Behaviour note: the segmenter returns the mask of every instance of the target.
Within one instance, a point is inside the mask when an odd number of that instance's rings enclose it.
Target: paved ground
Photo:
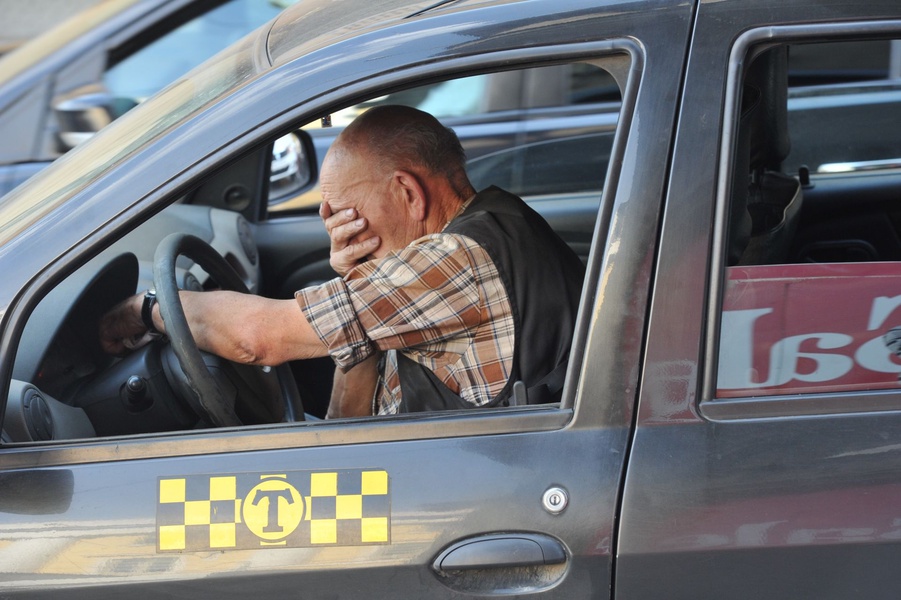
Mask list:
[[[83,9],[98,3],[104,0],[0,0],[0,52],[8,48],[28,40],[70,16]]]

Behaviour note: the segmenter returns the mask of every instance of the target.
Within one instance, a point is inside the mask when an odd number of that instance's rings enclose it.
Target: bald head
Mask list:
[[[365,160],[368,166],[382,173],[389,173],[399,168],[429,176],[445,178],[456,194],[465,197],[471,196],[471,186],[465,173],[465,153],[455,133],[429,114],[411,107],[395,105],[374,107],[363,113],[341,132],[329,152],[338,155],[351,154]]]

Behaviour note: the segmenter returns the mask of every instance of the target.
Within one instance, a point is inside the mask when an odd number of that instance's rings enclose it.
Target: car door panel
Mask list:
[[[225,443],[208,440],[207,453],[177,460],[132,458],[91,464],[82,461],[116,454],[115,446],[57,452],[61,464],[17,471],[21,494],[6,493],[2,508],[8,517],[0,528],[4,539],[5,588],[27,588],[44,597],[97,597],[98,589],[115,584],[119,592],[141,597],[155,593],[189,592],[196,598],[229,596],[242,589],[278,594],[305,589],[328,590],[340,574],[344,589],[366,590],[380,597],[456,597],[430,566],[441,550],[452,543],[486,533],[507,532],[540,533],[560,541],[567,550],[567,568],[580,573],[547,592],[551,598],[601,594],[610,573],[610,555],[594,552],[609,545],[612,521],[584,528],[578,515],[584,510],[603,515],[615,495],[616,461],[601,461],[612,468],[589,474],[582,471],[577,460],[542,477],[535,474],[556,453],[581,454],[588,448],[620,447],[627,429],[615,428],[602,432],[571,433],[564,430],[502,436],[470,436],[287,449],[284,441],[265,452],[236,452],[228,446],[255,446],[254,434],[235,434]],[[308,488],[310,474],[342,473],[342,477],[361,471],[387,473],[387,499],[365,509],[390,520],[390,537],[368,543],[355,536],[360,520],[327,505],[330,498]],[[192,506],[182,509],[181,516],[189,520],[188,551],[168,548],[166,528],[171,526],[166,487],[171,481],[188,480],[185,505],[210,499],[209,478],[239,478],[232,500],[239,515],[220,513],[213,523],[237,522],[238,537],[199,551],[198,540],[211,541],[212,524],[191,522]],[[303,492],[300,524],[291,520],[286,502],[254,522],[252,490],[264,477],[279,476]],[[564,488],[575,511],[551,514],[542,507],[541,497],[550,486]],[[296,525],[284,548],[250,531],[277,517],[284,530]],[[338,541],[329,541],[314,531],[330,509],[340,519]],[[489,564],[480,577],[486,594],[517,579],[512,574],[492,576]],[[315,445],[317,434],[308,427],[303,431],[265,434]],[[21,457],[24,463],[37,457],[27,449]],[[97,520],[96,509],[105,505],[104,519]],[[213,492],[213,505],[224,499]],[[524,580],[535,586],[534,573]],[[282,576],[262,578],[275,571]]]
[[[884,570],[898,553],[894,525],[897,521],[898,423],[895,412],[872,412],[875,400],[888,407],[897,404],[896,392],[837,394],[749,395],[732,401],[716,396],[718,350],[742,343],[739,332],[720,328],[722,294],[726,288],[725,247],[730,180],[743,175],[729,172],[737,133],[738,84],[750,46],[857,35],[897,38],[897,23],[880,21],[887,15],[897,15],[897,4],[871,1],[839,16],[824,4],[792,1],[735,5],[701,3],[690,56],[660,250],[634,442],[625,480],[616,572],[616,597],[635,599],[660,597],[660,586],[647,577],[650,572],[664,580],[669,597],[798,598],[896,597],[899,581]],[[799,231],[815,240],[831,240],[830,232],[809,227],[811,220],[823,219],[847,233],[856,229],[879,241],[885,238],[872,223],[883,220],[880,191],[868,190],[866,182],[847,188],[846,205],[830,215],[830,185],[814,182],[814,189],[804,189],[804,212]],[[821,19],[849,22],[829,30],[815,26]],[[865,214],[857,228],[850,225],[853,204]],[[785,327],[797,327],[804,305]]]

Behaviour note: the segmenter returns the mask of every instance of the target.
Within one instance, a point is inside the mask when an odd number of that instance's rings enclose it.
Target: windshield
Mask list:
[[[141,102],[207,59],[274,18],[285,8],[299,0],[227,0],[220,5],[201,13],[131,54],[106,70],[103,77],[104,88],[114,97],[131,99],[137,102]]]

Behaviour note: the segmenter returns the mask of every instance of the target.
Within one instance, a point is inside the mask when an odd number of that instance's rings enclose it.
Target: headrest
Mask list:
[[[749,135],[751,172],[763,168],[779,170],[782,162],[790,152],[790,140],[787,121],[788,69],[788,46],[780,46],[764,51],[753,59],[747,71],[743,88],[741,111],[741,128]]]

